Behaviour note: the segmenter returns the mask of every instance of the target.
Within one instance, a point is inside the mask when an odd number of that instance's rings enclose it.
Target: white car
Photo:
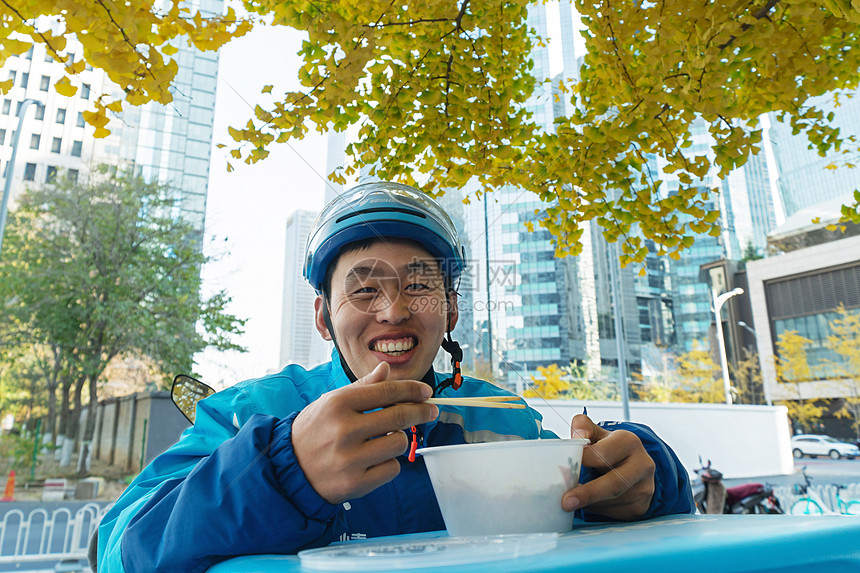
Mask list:
[[[839,459],[842,457],[846,457],[850,459],[860,456],[860,448],[856,445],[841,441],[826,435],[802,434],[793,436],[790,441],[794,458],[802,458],[805,454],[811,457],[824,456],[828,456],[834,459]]]

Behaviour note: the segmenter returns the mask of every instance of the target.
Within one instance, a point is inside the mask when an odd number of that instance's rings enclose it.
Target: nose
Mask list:
[[[412,315],[409,306],[409,302],[405,296],[401,296],[398,292],[385,294],[384,300],[380,301],[379,307],[376,313],[376,318],[378,322],[392,324],[397,324],[406,320]]]

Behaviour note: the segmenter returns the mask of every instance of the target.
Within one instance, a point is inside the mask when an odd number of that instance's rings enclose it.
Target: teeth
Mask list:
[[[410,350],[415,346],[415,341],[411,338],[404,338],[406,339],[383,341],[377,341],[373,346],[373,350],[386,353],[400,355],[400,354]]]

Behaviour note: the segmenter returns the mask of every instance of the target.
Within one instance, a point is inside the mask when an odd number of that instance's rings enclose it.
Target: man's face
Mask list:
[[[345,253],[337,259],[331,280],[329,305],[332,324],[341,354],[355,375],[360,378],[372,371],[382,361],[389,362],[391,369],[390,378],[418,380],[427,372],[443,340],[448,316],[444,279],[437,260],[416,243],[405,241],[380,241],[371,244],[368,248]],[[315,304],[317,330],[329,341],[331,337],[322,316],[322,297],[317,297]],[[456,294],[450,293],[451,330],[457,322]]]

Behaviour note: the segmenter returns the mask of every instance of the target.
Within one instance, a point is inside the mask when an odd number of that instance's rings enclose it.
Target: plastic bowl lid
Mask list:
[[[342,571],[372,571],[423,568],[435,568],[453,565],[512,559],[519,557],[539,554],[555,549],[558,541],[558,533],[540,533],[536,534],[514,534],[467,537],[441,537],[427,538],[425,533],[422,537],[405,538],[400,536],[374,541],[354,541],[322,548],[305,550],[298,553],[303,568],[315,570]]]

